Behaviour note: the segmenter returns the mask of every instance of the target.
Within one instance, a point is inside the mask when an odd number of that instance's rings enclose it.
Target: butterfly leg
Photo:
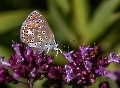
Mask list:
[[[48,55],[49,50],[48,48],[47,53]]]
[[[62,54],[62,50],[58,48],[53,48],[57,51],[56,56],[58,55],[58,51],[60,51]]]

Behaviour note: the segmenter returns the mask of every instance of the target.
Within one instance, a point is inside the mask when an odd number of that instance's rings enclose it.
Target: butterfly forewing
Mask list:
[[[55,43],[56,44],[55,40],[54,35],[47,22],[45,18],[42,14],[42,13],[36,10],[36,11],[31,12],[28,16],[26,20],[24,22],[21,28],[20,35],[21,33],[20,37],[22,41],[23,42],[27,44],[32,47],[40,48],[41,47],[45,48],[46,45],[50,45],[49,46],[53,44],[56,47]],[[54,49],[54,46],[53,47]]]

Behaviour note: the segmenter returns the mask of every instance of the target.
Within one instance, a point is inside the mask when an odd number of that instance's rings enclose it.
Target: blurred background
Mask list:
[[[77,50],[81,44],[82,45],[84,42],[87,46],[89,45],[93,46],[95,44],[100,44],[100,45],[102,49],[102,55],[109,55],[109,53],[113,51],[117,53],[118,54],[120,54],[120,0],[0,0],[0,56],[5,56],[6,59],[9,59],[11,53],[15,52],[14,51],[11,46],[12,44],[12,40],[17,42],[20,43],[20,31],[22,24],[27,17],[32,11],[37,10],[38,10],[43,13],[43,14],[47,20],[54,34],[56,39],[60,42],[59,46],[62,50],[67,52],[70,50]],[[67,61],[60,53],[57,57],[55,57],[54,63],[63,65],[68,62]],[[114,64],[110,65],[108,69],[109,69],[113,71],[119,69],[120,67],[119,65],[112,63]],[[9,84],[2,84],[1,83],[0,88],[12,88],[17,87],[17,86]],[[40,81],[35,83],[35,88],[41,88],[42,81]],[[99,78],[97,82],[90,88],[98,88],[96,87],[101,80],[104,80],[104,78],[100,79]],[[115,82],[110,82],[114,85],[115,85]],[[69,45],[69,49],[68,51],[68,47]]]

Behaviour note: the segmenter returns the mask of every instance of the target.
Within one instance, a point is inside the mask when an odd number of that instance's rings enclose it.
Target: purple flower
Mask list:
[[[120,70],[115,70],[117,71],[108,71],[108,73],[104,76],[116,82],[119,87],[120,87]]]
[[[66,75],[64,78],[66,82],[69,82],[77,76],[74,72],[74,68],[72,67],[70,66],[72,65],[65,65],[65,69],[64,67]]]
[[[110,71],[109,70],[105,76],[104,74],[104,76],[113,80],[114,81],[118,80],[117,79],[117,77],[114,72]],[[116,71],[115,70],[115,72],[116,72]]]
[[[63,74],[62,71],[63,73],[63,67],[61,66],[51,66],[48,71],[48,77],[54,79],[61,79]]]
[[[0,57],[0,83],[7,82],[13,82],[19,84],[27,85],[27,86],[32,88],[34,82],[39,79],[45,77],[46,77],[57,80],[61,79],[66,83],[70,83],[73,79],[77,80],[78,85],[88,86],[95,82],[96,81],[96,77],[99,77],[103,75],[109,75],[109,70],[108,72],[107,67],[112,61],[119,63],[120,61],[120,57],[116,55],[115,54],[114,52],[110,53],[110,59],[109,61],[107,56],[102,57],[101,55],[100,57],[100,47],[98,44],[93,47],[88,46],[86,48],[85,45],[80,46],[78,50],[76,51],[64,52],[62,53],[69,62],[69,63],[64,65],[64,66],[57,65],[53,65],[54,54],[48,55],[42,50],[40,49],[35,49],[28,46],[26,47],[23,46],[23,44],[15,44],[15,43],[11,46],[14,48],[15,52],[16,53],[11,54],[10,58],[7,63],[4,57]],[[2,66],[6,66],[13,70],[13,75],[10,75],[7,69],[6,69]],[[107,87],[106,83],[101,83],[99,86],[99,88],[110,88],[108,87]],[[21,77],[25,79],[29,82],[27,83],[26,83],[16,80]],[[116,78],[115,80],[117,80]]]
[[[120,58],[117,54],[116,56],[114,52],[112,52],[110,53],[110,57],[109,64],[111,62],[115,62],[120,64]]]
[[[35,81],[41,78],[45,75],[47,78],[48,71],[51,67],[53,60],[54,56],[52,54],[48,56],[45,52],[39,49],[40,50],[35,50],[32,48],[28,46],[26,47],[23,46],[23,44],[15,44],[15,43],[11,46],[14,48],[15,52],[16,53],[11,54],[11,56],[9,60],[8,59],[8,63],[7,60],[6,62],[4,57],[0,57],[0,62],[1,60],[0,66],[1,64],[0,73],[1,71],[0,79],[0,83],[2,83],[6,81],[9,82],[9,81],[11,82],[12,81],[22,84],[29,86],[29,87],[33,85],[34,81]],[[7,66],[14,71],[13,74],[14,75],[10,75],[7,70],[8,69],[5,69],[1,66]],[[23,82],[17,81],[17,78],[20,78],[21,77],[28,80],[29,83],[28,84]],[[54,75],[54,74],[50,76],[48,77],[53,77]]]
[[[103,82],[99,84],[99,88],[110,88],[109,83],[106,81]]]
[[[107,69],[104,67],[99,67],[99,69],[95,71],[97,75],[98,73],[100,77],[101,76],[107,74]]]
[[[6,61],[4,57],[0,57],[0,64],[3,66],[10,66],[10,63]]]
[[[64,79],[66,82],[70,82],[71,80],[76,79],[78,80],[78,84],[86,85],[90,85],[90,84],[95,82],[97,76],[98,77],[104,75],[107,73],[106,67],[110,64],[108,62],[108,58],[107,56],[103,57],[100,57],[99,52],[100,52],[100,48],[99,46],[89,47],[91,46],[85,47],[85,45],[82,46],[81,45],[78,51],[77,51],[65,53],[62,54],[66,57],[67,57],[66,60],[67,58],[70,63],[64,66],[66,78],[65,76]]]
[[[74,51],[69,51],[71,52],[66,53],[68,52],[64,52],[63,54],[68,61],[70,62],[74,62],[72,58],[72,56],[71,56]]]
[[[9,74],[8,70],[1,66],[0,67],[0,83],[8,82],[12,82],[14,80],[12,76]]]
[[[48,69],[50,64],[52,64],[53,59],[53,55],[48,56],[45,54],[46,53],[40,50],[34,50],[33,52],[33,48],[29,47],[23,48],[25,47],[21,44],[13,44],[12,46],[14,49],[16,53],[11,55],[10,60],[9,58],[10,68],[12,68],[13,69],[16,75],[14,75],[14,76],[18,75],[16,76],[22,77],[28,79],[39,79],[43,74],[47,73],[47,69]]]

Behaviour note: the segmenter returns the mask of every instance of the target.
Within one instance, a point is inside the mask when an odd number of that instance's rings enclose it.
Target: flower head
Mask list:
[[[45,54],[46,53],[40,50],[32,50],[34,49],[30,47],[26,47],[26,48],[21,44],[14,44],[12,45],[16,53],[11,55],[10,60],[9,58],[10,68],[12,68],[13,69],[15,73],[19,75],[19,76],[27,79],[40,78],[41,75],[42,77],[42,74],[47,72],[47,68],[48,69],[50,64],[52,63],[53,59],[53,55],[48,56]]]
[[[109,63],[114,62],[119,63],[120,65],[120,58],[117,54],[116,56],[114,52],[111,52],[110,54],[110,58]]]
[[[100,57],[99,52],[100,52],[100,48],[99,46],[89,47],[91,46],[86,47],[83,45],[84,46],[80,46],[78,51],[71,52],[65,53],[62,54],[66,57],[67,57],[68,61],[70,61],[70,63],[66,65],[65,65],[64,69],[65,67],[65,71],[66,77],[64,79],[68,82],[72,81],[71,80],[76,78],[77,79],[79,84],[86,85],[88,85],[95,82],[96,78],[96,77],[101,76],[107,74],[107,72],[106,67],[107,67],[109,63],[108,62],[108,58],[107,56],[103,57]]]
[[[33,82],[41,78],[48,73],[48,69],[49,69],[53,61],[54,56],[52,54],[48,56],[44,51],[40,50],[35,50],[32,48],[28,46],[26,47],[23,46],[23,44],[16,44],[18,43],[14,44],[16,43],[12,44],[13,49],[14,47],[15,53],[11,54],[11,56],[9,60],[7,61],[9,62],[5,61],[4,57],[2,57],[0,58],[1,64],[0,70],[1,74],[0,81],[3,82],[7,79],[11,80],[10,79],[10,78],[16,80],[17,80],[17,78],[21,77],[28,80],[28,83],[29,81],[32,85],[33,83]],[[14,71],[13,75],[8,74],[8,71],[4,68],[1,66],[7,66]],[[28,85],[27,83],[26,85]]]
[[[48,77],[54,79],[61,79],[62,77],[63,71],[63,67],[58,65],[59,66],[51,66],[48,71]]]
[[[53,63],[54,56],[53,54],[47,55],[43,50],[39,49],[35,49],[28,46],[26,47],[22,44],[13,43],[15,44],[12,44],[13,49],[14,47],[15,53],[11,54],[10,58],[7,63],[4,57],[0,57],[0,83],[7,82],[11,82],[23,84],[29,86],[27,87],[31,87],[35,81],[41,78],[46,77],[57,80],[61,79],[66,83],[68,83],[72,81],[73,80],[77,80],[77,84],[79,85],[88,86],[95,82],[96,81],[96,77],[101,77],[99,76],[106,75],[109,71],[108,72],[107,67],[112,61],[119,63],[120,59],[119,56],[115,55],[115,53],[114,52],[110,53],[110,61],[107,56],[100,56],[100,47],[99,45],[95,45],[94,47],[87,46],[87,47],[84,45],[80,46],[78,50],[76,51],[64,52],[62,53],[69,62],[70,63],[63,65],[65,66],[55,65]],[[28,83],[25,83],[18,80],[17,79],[21,77],[28,80]],[[3,67],[6,66],[13,70],[13,75],[9,74],[8,70],[5,68]],[[103,83],[99,85],[99,88],[104,88],[105,83]],[[105,87],[105,88],[109,88],[110,87]]]

